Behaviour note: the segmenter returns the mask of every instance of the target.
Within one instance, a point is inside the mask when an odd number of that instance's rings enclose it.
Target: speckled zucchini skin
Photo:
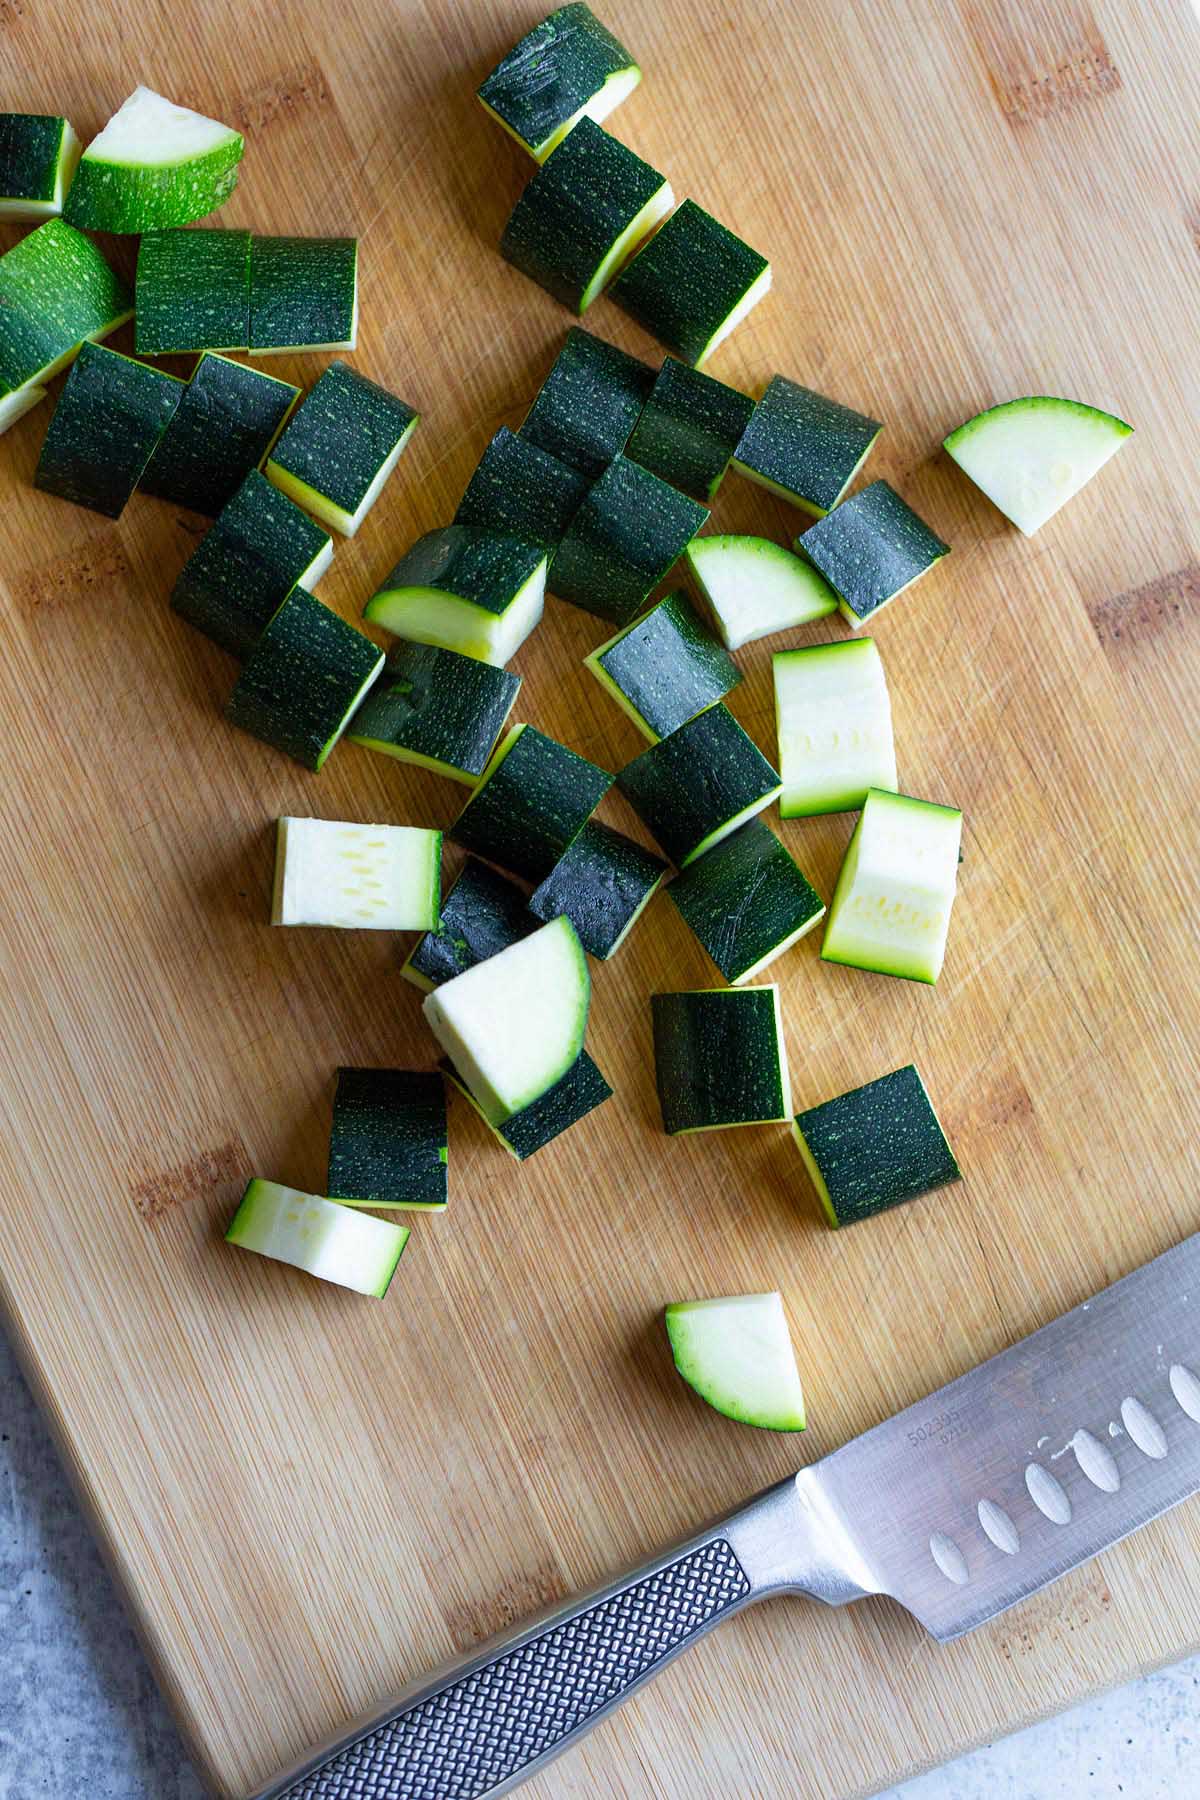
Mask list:
[[[753,477],[759,477],[785,491],[802,507],[820,517],[834,507],[882,429],[882,423],[776,374],[772,377],[734,452],[735,467]]]
[[[453,524],[515,536],[548,549],[558,544],[587,491],[587,479],[534,444],[502,427],[491,439],[468,484],[454,516]]]
[[[827,1193],[820,1198],[831,1226],[848,1225],[960,1178],[961,1173],[915,1065],[910,1065],[796,1115],[794,1129],[817,1169]]]
[[[423,934],[404,964],[432,987],[453,978],[531,933],[539,923],[528,910],[526,895],[519,887],[485,864],[469,857],[442,903],[439,929]]]
[[[233,193],[244,148],[244,138],[236,134],[182,165],[142,166],[109,163],[84,152],[64,205],[64,217],[77,227],[94,231],[130,234],[161,228],[184,226],[217,210]]]
[[[163,230],[148,232],[141,238],[137,259],[135,341],[138,354],[189,353],[206,349],[245,350],[249,344],[250,232],[203,227],[196,230]]]
[[[625,456],[617,456],[588,492],[553,559],[547,580],[549,589],[560,598],[619,626],[631,622],[709,516],[708,509],[682,494]]]
[[[515,45],[479,86],[477,96],[530,151],[535,150],[599,91],[610,76],[634,65],[632,57],[586,5],[575,1],[553,11]]]
[[[447,1119],[444,1081],[440,1072],[341,1067],[337,1072],[325,1193],[329,1198],[425,1210],[443,1210],[447,1200]]]
[[[702,710],[716,703],[742,679],[741,672],[722,645],[709,633],[684,590],[678,588],[594,655],[597,662],[644,722],[648,736],[659,740],[671,734]]]
[[[354,717],[351,740],[389,746],[399,755],[441,763],[475,778],[483,772],[521,685],[521,677],[447,649],[400,640],[390,652],[382,675]]]
[[[779,775],[724,706],[719,703],[696,716],[670,736],[646,750],[619,773],[618,784],[669,858],[681,868],[705,839],[738,814],[779,789]]]
[[[312,771],[319,770],[343,729],[356,699],[383,664],[383,652],[300,586],[295,587],[261,634],[245,663],[224,711],[230,722],[278,749]]]
[[[27,234],[0,258],[0,395],[14,391],[50,365],[68,357],[83,340],[97,338],[114,329],[133,313],[134,297],[90,239],[55,217]]]
[[[711,339],[767,266],[767,260],[690,199],[684,201],[623,270],[611,288],[611,297],[635,320],[686,363],[695,364],[704,354]]]
[[[666,863],[625,835],[590,819],[530,898],[529,910],[545,923],[564,914],[571,920],[585,950],[600,960],[609,957],[666,872]]]
[[[586,304],[585,292],[614,243],[663,187],[665,177],[588,118],[583,118],[536,172],[519,198],[501,237],[501,255],[572,310],[582,312]]]
[[[533,727],[524,726],[509,752],[480,781],[449,834],[453,841],[533,884],[542,882],[579,833],[614,780],[612,775]]]
[[[207,533],[179,575],[170,601],[174,610],[236,657],[247,655],[307,569],[330,541],[328,534],[256,471],[250,472]]]
[[[625,451],[629,458],[684,492],[707,503],[712,500],[756,407],[749,396],[669,356],[664,362]]]
[[[0,200],[50,203],[54,200],[58,179],[59,164],[67,121],[61,116],[0,112]]]
[[[654,371],[643,362],[579,327],[572,327],[518,434],[593,481],[617,454],[623,450],[655,383]]]
[[[456,524],[426,533],[404,554],[382,583],[374,599],[402,589],[433,588],[460,597],[497,616],[503,613],[546,555],[543,546],[503,532]]]
[[[504,1146],[519,1161],[525,1161],[613,1095],[612,1089],[587,1051],[583,1050],[564,1076],[528,1107],[509,1116],[499,1128],[487,1120],[448,1059],[441,1059],[442,1069]]]
[[[815,567],[839,597],[839,608],[850,623],[859,625],[947,554],[950,548],[914,513],[887,482],[879,479],[852,496],[800,536],[794,545]]]
[[[767,1122],[786,1118],[791,1107],[780,1062],[775,987],[658,993],[651,997],[656,1076],[664,1129],[669,1134]]]
[[[253,237],[250,254],[250,311],[249,348],[253,351],[351,343],[355,336],[358,240],[354,238],[293,237]]]
[[[168,426],[151,457],[139,484],[141,491],[213,518],[222,511],[251,471],[257,469],[300,392],[298,387],[221,356],[205,353],[197,365]]]
[[[728,982],[737,983],[791,938],[817,924],[826,907],[778,837],[757,818],[713,846],[672,880],[666,889],[684,919]]]
[[[119,517],[186,389],[180,380],[96,344],[84,343],[72,367],[49,426],[34,476],[34,486],[110,517]]]
[[[272,454],[270,461],[351,515],[361,503],[381,467],[419,416],[414,407],[337,359],[327,367],[290,420]]]

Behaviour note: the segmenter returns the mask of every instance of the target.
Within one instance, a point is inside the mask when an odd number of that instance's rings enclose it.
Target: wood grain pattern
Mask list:
[[[822,964],[810,938],[779,964],[798,1108],[915,1057],[950,1124],[967,1181],[843,1236],[825,1231],[783,1128],[668,1143],[657,1129],[647,994],[712,979],[704,955],[663,900],[596,980],[592,1048],[619,1098],[520,1170],[454,1099],[450,1213],[418,1226],[389,1301],[375,1306],[219,1244],[246,1172],[319,1188],[336,1064],[433,1061],[394,942],[380,935],[270,931],[271,823],[281,812],[449,824],[460,791],[347,745],[313,778],[221,721],[233,665],[169,613],[166,595],[203,522],[138,498],[115,526],[30,489],[46,408],[0,440],[4,708],[0,1288],[13,1328],[174,1703],[217,1793],[240,1796],[282,1760],[453,1648],[610,1571],[911,1401],[1200,1225],[1195,1191],[1198,475],[1197,26],[1178,5],[1038,0],[686,5],[605,0],[604,14],[642,57],[647,80],[613,121],[620,136],[775,259],[775,291],[718,353],[713,372],[756,392],[777,367],[889,422],[872,462],[954,546],[952,558],[879,621],[906,787],[966,809],[966,857],[944,976],[933,992]],[[537,12],[536,3],[204,5],[164,20],[148,0],[82,0],[70,32],[37,0],[0,0],[0,70],[8,103],[66,113],[88,135],[139,79],[246,127],[250,149],[225,224],[364,236],[361,368],[412,398],[425,422],[359,538],[340,546],[321,594],[352,619],[407,540],[447,518],[489,433],[521,418],[569,320],[494,249],[528,165],[473,102],[475,83]],[[895,1607],[778,1605],[727,1624],[529,1791],[531,1796],[821,1800],[862,1793],[1200,1642],[1193,1505],[963,1643],[938,1649]],[[1075,394],[1133,419],[1138,434],[1098,481],[1031,543],[1011,531],[938,451],[943,432],[985,404],[1030,390]],[[780,1285],[786,1295],[813,1419],[800,1446],[734,1427],[701,1408],[672,1376],[658,1315],[668,1298]],[[523,715],[613,768],[642,746],[579,663],[603,632],[555,602],[520,659]],[[731,477],[716,507],[720,527],[791,535],[798,516]],[[826,897],[852,823],[837,817],[782,829]],[[772,749],[768,647],[751,646],[733,710]],[[656,348],[605,301],[588,324],[646,356]],[[271,372],[311,382],[320,359],[282,358]],[[632,827],[615,794],[602,816]]]

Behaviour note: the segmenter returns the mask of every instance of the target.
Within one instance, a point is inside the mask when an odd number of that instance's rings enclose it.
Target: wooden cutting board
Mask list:
[[[811,938],[778,963],[798,1108],[916,1058],[967,1172],[965,1183],[841,1236],[825,1230],[784,1127],[668,1142],[657,1126],[648,994],[713,981],[712,968],[665,899],[596,978],[591,1046],[618,1098],[524,1169],[453,1099],[450,1213],[419,1223],[389,1299],[376,1305],[225,1248],[220,1235],[251,1172],[320,1189],[334,1066],[434,1060],[391,937],[269,930],[273,821],[282,812],[449,826],[461,791],[346,745],[315,778],[222,722],[234,665],[170,613],[166,597],[204,522],[138,497],[116,524],[31,490],[47,406],[0,443],[5,747],[0,1284],[13,1330],[197,1757],[220,1795],[241,1796],[290,1756],[431,1663],[646,1552],[986,1357],[1197,1227],[1196,965],[1200,227],[1198,27],[1180,5],[1041,0],[719,6],[605,0],[604,15],[641,57],[647,78],[613,122],[622,138],[774,259],[775,290],[714,359],[714,374],[755,392],[777,368],[888,421],[868,473],[891,479],[955,552],[879,622],[905,787],[966,810],[965,859],[944,976],[934,991],[822,964]],[[83,0],[70,31],[32,0],[0,0],[0,68],[7,103],[65,112],[89,136],[139,79],[245,128],[249,151],[224,223],[363,237],[360,367],[421,407],[423,425],[359,538],[340,545],[321,595],[352,619],[402,547],[448,516],[489,434],[521,418],[570,320],[495,251],[528,165],[471,98],[477,81],[538,13],[533,3],[153,7],[142,0]],[[825,1800],[866,1792],[1198,1644],[1200,1508],[1192,1504],[967,1641],[939,1649],[895,1606],[780,1603],[729,1623],[529,1790],[529,1794]],[[988,403],[1031,391],[1078,396],[1133,420],[1138,434],[1097,482],[1032,542],[1010,529],[938,450],[943,432]],[[667,1299],[778,1286],[785,1292],[813,1420],[798,1443],[734,1426],[705,1409],[673,1376],[659,1318]],[[581,665],[597,622],[557,602],[516,664],[527,680],[517,712],[616,769],[640,744]],[[783,837],[828,897],[852,822],[788,823]],[[731,476],[715,522],[790,538],[800,517]],[[733,710],[771,752],[770,646],[748,650]],[[651,359],[662,352],[604,300],[587,324]],[[271,370],[310,382],[323,359],[292,358]]]

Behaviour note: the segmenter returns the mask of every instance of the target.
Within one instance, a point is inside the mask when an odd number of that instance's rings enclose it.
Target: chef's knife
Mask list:
[[[409,1690],[278,1778],[256,1800],[482,1800],[505,1793],[556,1755],[702,1633],[753,1601],[791,1590],[837,1605],[879,1593],[905,1605],[938,1641],[948,1641],[995,1616],[1200,1489],[1200,1238],[1197,1234],[1021,1342],[785,1481],[698,1535],[593,1594],[559,1607]]]

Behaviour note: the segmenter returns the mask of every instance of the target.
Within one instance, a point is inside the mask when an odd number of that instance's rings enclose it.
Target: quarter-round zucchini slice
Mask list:
[[[612,298],[641,325],[682,360],[699,368],[771,287],[770,262],[691,200],[686,199],[621,272],[613,286]]]
[[[34,476],[34,486],[115,519],[120,516],[177,407],[186,384],[169,374],[90,342],[83,345],[64,386],[48,429]]]
[[[140,491],[214,518],[227,505],[250,472],[258,468],[299,397],[299,388],[247,365],[207,351],[198,362],[175,411],[139,482]]]
[[[438,927],[419,938],[402,966],[401,974],[424,993],[492,956],[537,929],[538,922],[529,911],[525,891],[484,863],[469,857],[442,902]]]
[[[652,743],[667,737],[699,712],[721,700],[742,678],[737,666],[702,623],[683,589],[674,591],[584,659],[584,664],[614,701]]]
[[[702,712],[624,767],[617,782],[669,858],[682,869],[769,805],[781,791],[778,774],[722,703]]]
[[[505,665],[541,620],[549,556],[544,547],[505,533],[455,524],[425,534],[402,556],[364,610],[365,618],[404,638],[456,652],[498,667]]]
[[[0,258],[0,432],[6,429],[45,396],[46,383],[74,360],[84,342],[98,342],[133,316],[133,296],[92,241],[59,218],[51,218],[20,240]]]
[[[136,282],[135,347],[140,355],[191,353],[204,350],[245,351],[249,344],[249,294],[251,234],[247,231],[200,227],[195,230],[164,229],[145,233],[139,243]]]
[[[367,1296],[380,1298],[386,1293],[411,1232],[407,1229],[323,1197],[307,1194],[278,1183],[255,1178],[249,1183],[225,1236],[227,1242]]]
[[[613,956],[654,894],[667,870],[664,861],[630,838],[594,820],[589,820],[529,899],[529,911],[546,922],[564,914],[575,927],[585,950],[602,961]]]
[[[470,480],[454,516],[454,525],[515,536],[547,548],[558,544],[587,491],[587,478],[526,438],[503,427],[492,437]]]
[[[984,493],[1025,535],[1032,535],[1097,473],[1132,433],[1133,428],[1120,418],[1085,404],[1050,396],[1029,396],[997,405],[967,420],[944,440],[945,450]]]
[[[511,729],[495,752],[449,834],[453,842],[534,884],[543,881],[577,836],[614,780],[611,774],[531,726],[520,723]]]
[[[518,435],[593,481],[625,447],[655,381],[654,371],[643,362],[578,326],[570,328],[560,353],[535,398]]]
[[[337,1070],[327,1176],[328,1195],[345,1205],[431,1212],[446,1211],[448,1192],[448,1158],[445,1086],[440,1071],[342,1067]]]
[[[338,360],[330,364],[304,399],[277,442],[264,470],[271,481],[331,530],[352,537],[377,498],[419,421],[419,414],[403,400]]]
[[[957,809],[874,788],[868,792],[844,860],[831,906],[822,951],[823,959],[877,972],[933,984],[941,973],[960,860],[962,816]]]
[[[673,1303],[665,1308],[665,1322],[675,1366],[682,1379],[716,1411],[739,1422],[777,1431],[803,1431],[806,1421],[802,1386],[779,1292]]]
[[[96,231],[138,233],[162,227],[182,226],[217,210],[233,192],[244,147],[243,137],[231,128],[172,102],[147,87],[138,86],[83,153],[65,203],[65,217],[76,226]]]
[[[490,1120],[448,1058],[441,1060],[442,1071],[467,1100],[510,1156],[519,1161],[524,1161],[554,1140],[612,1096],[613,1090],[587,1051],[582,1051],[562,1078],[530,1105],[511,1115],[498,1126]]]
[[[951,547],[939,538],[884,480],[876,480],[843,502],[796,540],[796,549],[809,560],[838,597],[838,608],[852,629],[858,629],[947,555]]]
[[[353,351],[356,347],[358,319],[358,239],[256,235],[251,241],[249,277],[249,350],[257,356],[295,351]]]
[[[673,1135],[787,1120],[791,1111],[789,1079],[777,984],[665,993],[651,996],[657,1085],[665,1132]]]
[[[869,789],[896,790],[897,778],[890,700],[882,661],[873,638],[858,638],[775,653],[773,664],[780,770],[783,786],[780,801],[781,817],[799,817],[861,809]]]
[[[577,2],[555,9],[512,48],[476,91],[482,106],[541,164],[584,116],[599,123],[637,86],[642,72],[616,37],[595,16],[588,5]]]
[[[686,563],[711,609],[723,643],[732,651],[763,637],[826,617],[837,609],[837,597],[813,567],[791,551],[764,537],[712,534],[696,538],[685,552]]]
[[[867,458],[883,426],[878,421],[776,374],[772,377],[732,456],[737,471],[771,492],[820,518],[837,505]]]
[[[792,1132],[829,1224],[834,1228],[866,1219],[890,1207],[960,1179],[959,1167],[916,1067],[912,1064],[796,1115]]]
[[[297,585],[262,632],[246,660],[224,711],[229,721],[314,771],[320,769],[384,664],[383,652],[305,590]]]
[[[483,772],[520,689],[521,678],[474,658],[435,646],[401,641],[389,654],[383,675],[357,712],[348,740],[471,786]]]
[[[667,893],[727,981],[738,987],[751,980],[820,922],[826,907],[783,844],[762,820],[756,818],[697,858],[668,885]]]
[[[708,510],[625,456],[618,455],[588,491],[553,558],[547,580],[552,594],[619,626],[631,622],[708,518]]]
[[[439,911],[442,834],[438,830],[300,817],[278,819],[272,925],[403,931],[436,929]]]
[[[82,148],[70,123],[62,116],[0,112],[0,220],[28,221],[44,219],[61,214],[66,190],[70,185]]]
[[[713,499],[755,409],[750,396],[669,356],[664,362],[625,451],[629,458],[684,492],[707,503]]]

